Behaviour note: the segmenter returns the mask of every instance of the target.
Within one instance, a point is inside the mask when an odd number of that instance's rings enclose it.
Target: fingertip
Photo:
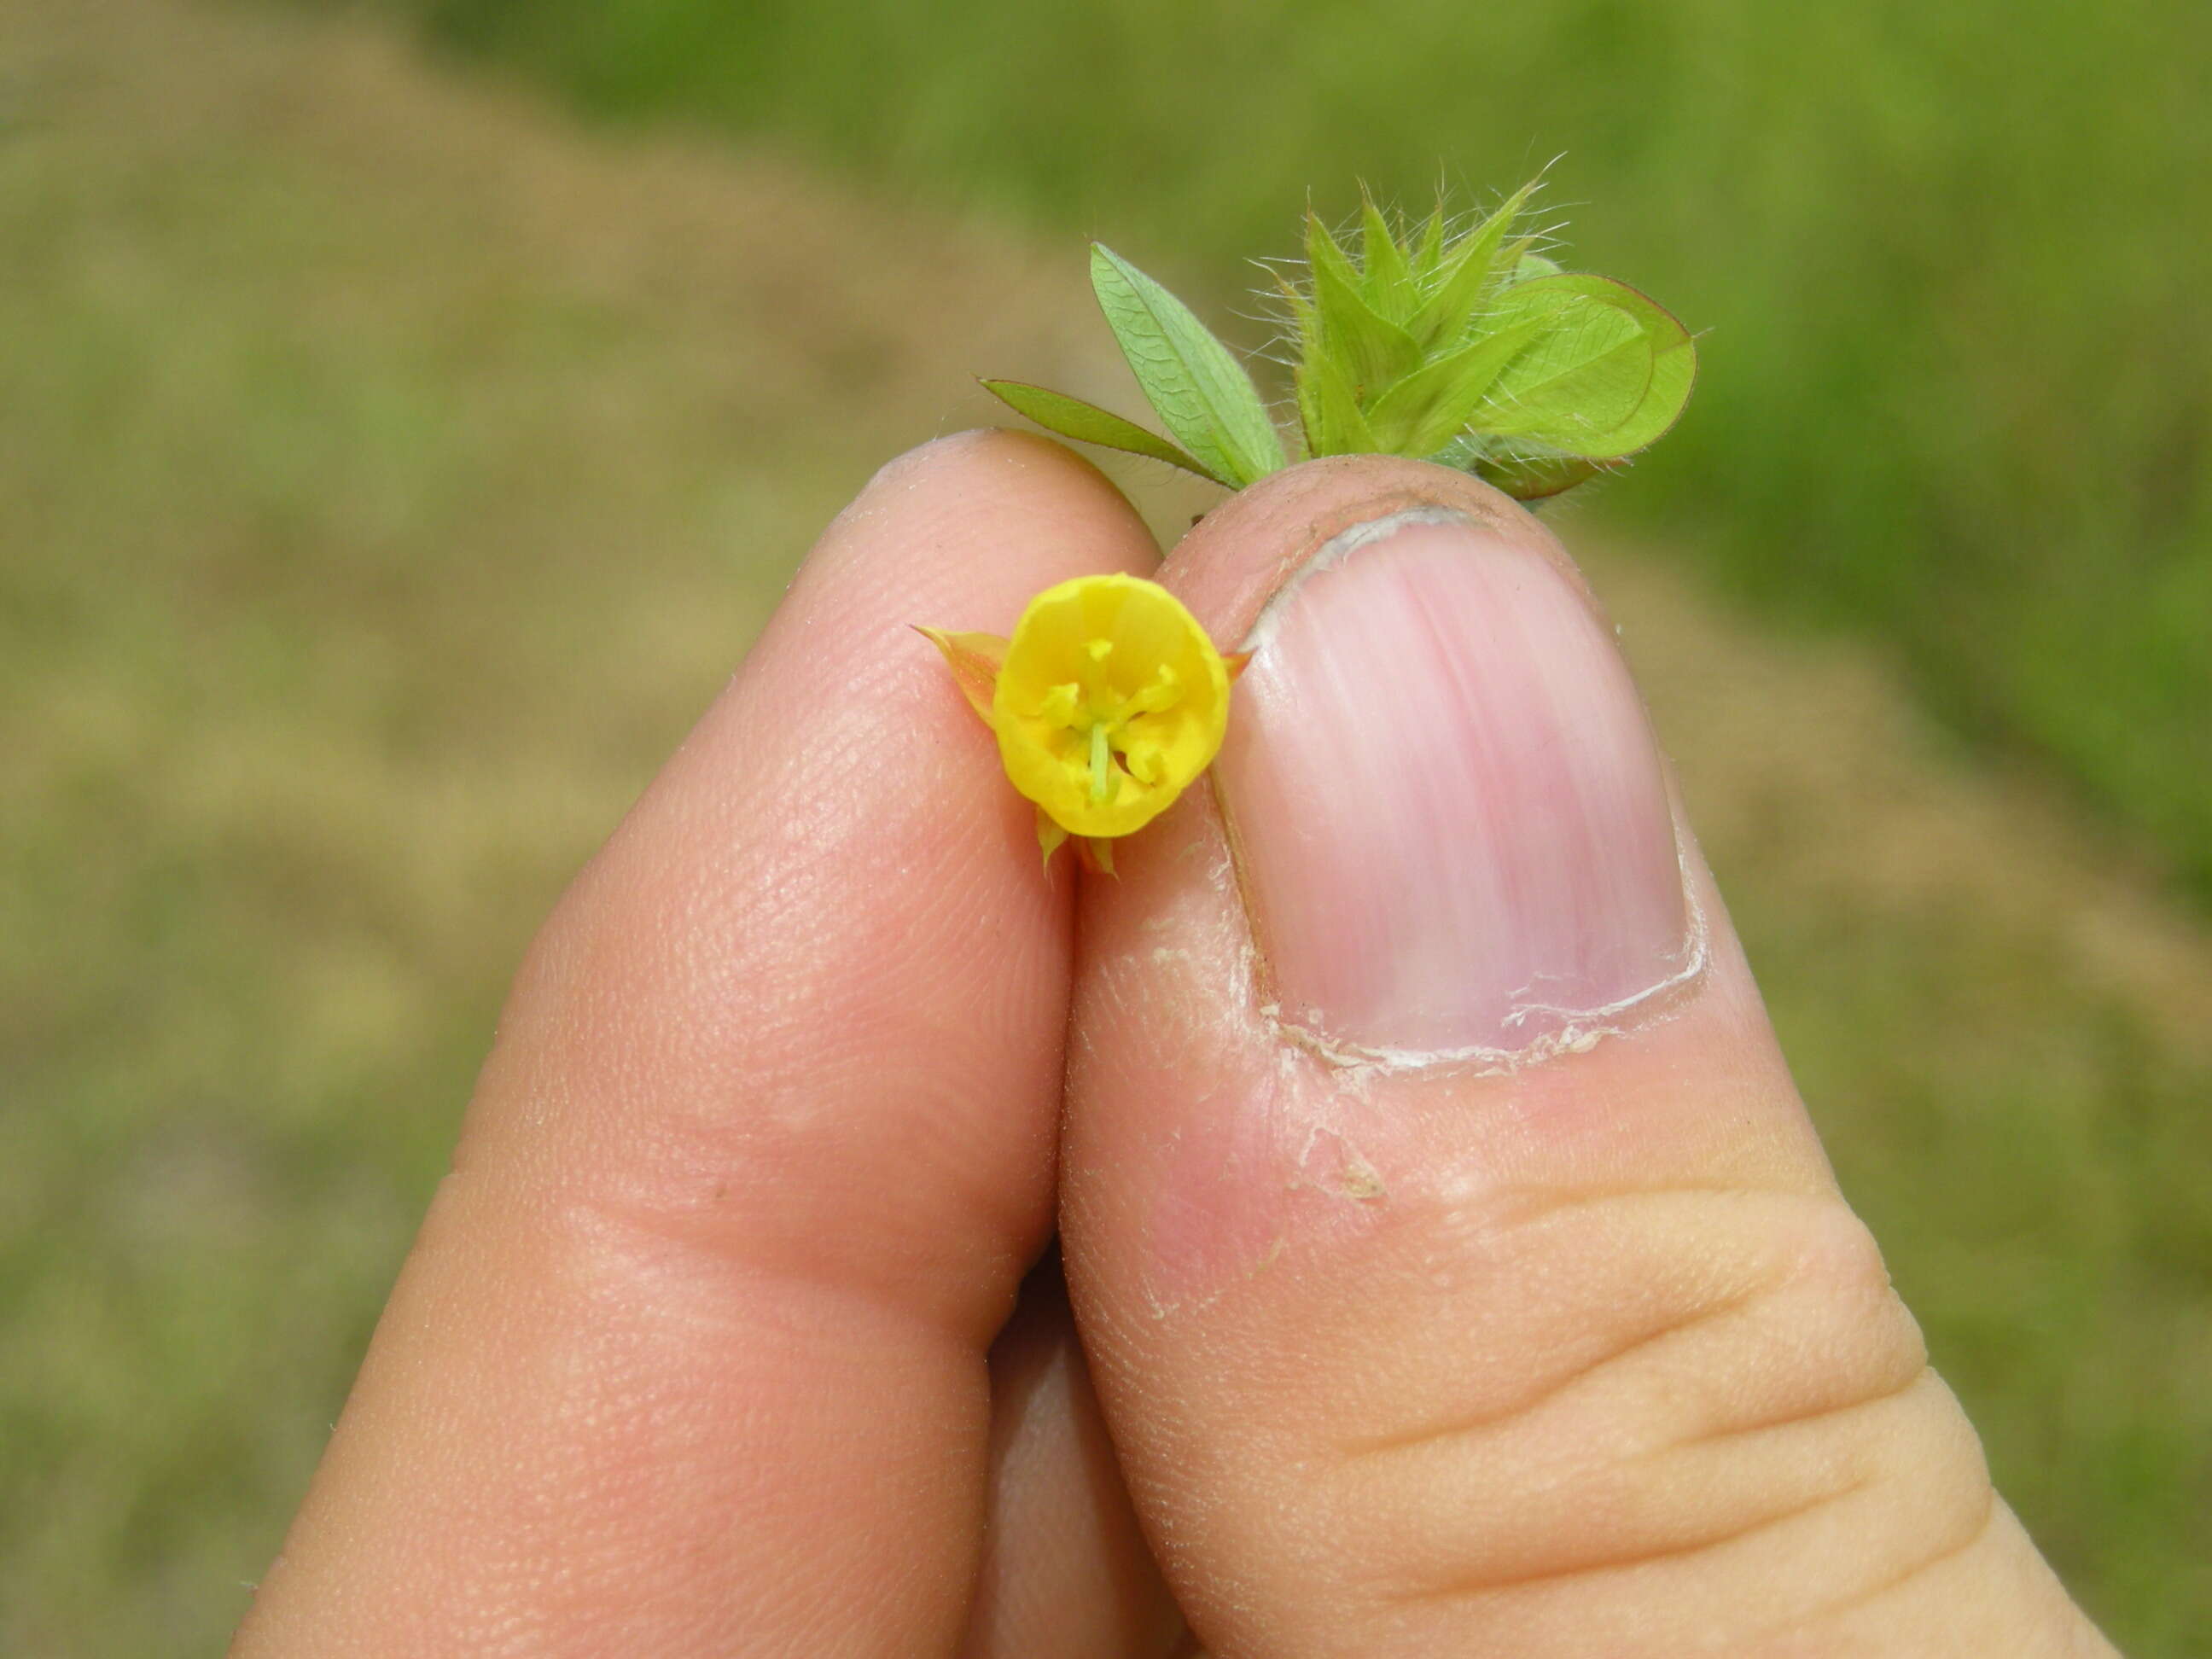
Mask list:
[[[871,515],[893,505],[912,505],[910,498],[945,490],[981,492],[978,505],[1005,501],[1019,506],[1054,490],[1073,492],[1069,506],[1078,512],[1094,507],[1133,513],[1112,482],[1086,458],[1048,436],[1013,428],[985,425],[941,434],[893,457],[873,473],[838,522],[857,514]]]
[[[1348,531],[1413,512],[1444,510],[1463,515],[1486,533],[1540,555],[1587,598],[1589,591],[1575,563],[1549,530],[1522,504],[1471,475],[1431,463],[1393,455],[1364,454],[1321,458],[1274,473],[1224,501],[1176,545],[1158,575],[1224,643],[1241,643],[1268,600],[1299,568]]]

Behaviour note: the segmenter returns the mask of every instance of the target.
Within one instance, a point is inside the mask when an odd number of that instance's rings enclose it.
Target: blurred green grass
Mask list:
[[[930,201],[999,207],[1030,222],[1104,236],[1158,272],[1231,302],[1244,258],[1290,252],[1310,188],[1325,211],[1347,209],[1354,177],[1419,206],[1441,173],[1484,192],[1509,187],[1555,155],[1551,201],[1571,211],[1573,257],[1650,289],[1708,337],[1704,380],[1688,421],[1623,494],[1706,570],[1779,615],[1855,630],[1900,654],[1930,705],[1974,740],[2034,756],[2136,836],[2140,851],[2212,902],[2212,306],[2211,9],[2197,0],[1871,0],[1843,7],[1762,0],[1569,0],[1520,8],[1425,0],[1042,7],[1024,0],[731,5],[718,0],[395,0],[440,40],[545,77],[592,109],[629,118],[672,116],[791,145]]]
[[[1072,253],[861,199],[830,177],[746,155],[582,132],[526,99],[434,76],[374,27],[162,0],[82,0],[0,15],[0,738],[15,813],[0,838],[0,1653],[107,1656],[213,1650],[278,1543],[447,1150],[506,981],[537,919],[727,674],[815,530],[886,454],[986,410],[962,378],[977,366],[1096,380],[1097,338]],[[1794,1062],[1845,1181],[1985,1437],[2002,1486],[2077,1593],[2132,1653],[2212,1656],[2212,1220],[2203,1109],[2212,1085],[2212,935],[2131,876],[2121,842],[1921,725],[1876,652],[1784,638],[1711,604],[1643,547],[1609,553],[1595,513],[1577,537],[1626,635]],[[1667,461],[1613,501],[1665,525]]]

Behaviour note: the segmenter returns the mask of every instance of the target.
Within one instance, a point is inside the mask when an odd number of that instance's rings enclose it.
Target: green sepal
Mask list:
[[[1411,315],[1418,305],[1418,293],[1404,249],[1398,243],[1383,212],[1363,189],[1362,217],[1362,295],[1376,311],[1397,324]]]
[[[1425,289],[1433,283],[1442,264],[1447,226],[1441,191],[1438,204],[1425,222],[1418,241],[1412,252],[1412,267],[1416,280]]]
[[[1102,245],[1092,245],[1091,278],[1100,306],[1145,393],[1164,423],[1205,472],[1234,487],[1247,485],[1286,465],[1280,437],[1249,375],[1231,354],[1170,292]]]
[[[1310,354],[1293,375],[1310,457],[1378,452],[1383,450],[1360,408],[1355,391],[1334,359],[1323,354]]]
[[[1551,498],[1623,465],[1620,461],[1603,461],[1551,453],[1485,455],[1466,469],[1516,500],[1527,501]]]
[[[1455,351],[1434,359],[1390,388],[1368,410],[1368,422],[1376,438],[1387,452],[1426,457],[1438,452],[1467,428],[1502,371],[1547,326],[1547,319],[1537,315],[1480,337]]]
[[[1110,411],[1067,395],[1030,384],[1005,380],[982,379],[980,383],[997,398],[1041,427],[1067,438],[1163,461],[1218,483],[1229,483],[1173,443]]]
[[[1443,259],[1447,274],[1443,283],[1408,322],[1408,331],[1426,348],[1432,350],[1457,341],[1465,332],[1486,296],[1493,287],[1499,249],[1508,231],[1518,219],[1534,185],[1524,186],[1474,228],[1446,250]]]
[[[1307,251],[1314,291],[1312,309],[1317,324],[1319,351],[1337,362],[1358,396],[1369,400],[1419,364],[1421,350],[1407,331],[1378,313],[1362,295],[1359,278],[1339,245],[1317,217],[1308,216]]]

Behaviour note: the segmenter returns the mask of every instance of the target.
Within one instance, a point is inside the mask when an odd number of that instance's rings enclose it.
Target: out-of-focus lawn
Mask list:
[[[823,179],[756,160],[580,133],[529,102],[432,75],[373,28],[152,0],[79,0],[0,18],[0,1654],[140,1655],[214,1649],[281,1536],[447,1149],[505,982],[534,921],[725,677],[818,524],[893,449],[985,413],[964,373],[1003,368],[1127,400],[1102,365],[1075,251],[868,206]],[[2119,841],[1930,734],[1875,654],[1778,641],[1698,596],[1673,562],[1603,552],[1606,519],[1572,520],[1638,662],[1816,1115],[2020,1510],[2086,1601],[2136,1653],[2212,1655],[2212,1243],[2204,1109],[2212,1069],[2212,937],[2131,874]]]
[[[1266,5],[1143,0],[1061,7],[1012,0],[729,5],[726,0],[385,0],[422,17],[434,36],[540,74],[602,112],[685,117],[804,147],[939,201],[987,200],[1043,224],[1104,235],[1146,264],[1231,300],[1246,257],[1291,252],[1308,190],[1327,210],[1347,209],[1354,174],[1418,206],[1442,170],[1485,191],[1509,187],[1547,160],[1578,258],[1646,287],[1709,334],[1705,382],[1666,462],[1624,494],[1677,529],[1685,554],[1780,615],[1856,629],[1902,655],[1929,702],[1968,737],[2035,756],[2130,830],[2204,902],[2212,902],[2212,307],[2211,9],[2198,0],[1858,0],[1838,6],[1758,0],[1562,0],[1517,7],[1444,0],[1282,0]]]
[[[937,429],[973,349],[1031,358],[1058,324],[983,287],[988,246],[921,225],[919,276],[877,270],[864,221],[786,173],[598,149],[513,107],[446,92],[375,39],[136,0],[78,0],[0,16],[0,1655],[143,1655],[210,1651],[276,1543],[446,1153],[507,979],[537,918],[724,680],[820,522],[884,458]],[[905,299],[916,281],[945,293],[931,331],[910,329]]]

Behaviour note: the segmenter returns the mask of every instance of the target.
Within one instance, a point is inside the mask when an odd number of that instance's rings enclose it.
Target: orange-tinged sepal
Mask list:
[[[1054,855],[1069,838],[1068,833],[1050,817],[1042,809],[1039,808],[1036,813],[1036,833],[1043,862],[1048,868]]]
[[[969,706],[988,725],[992,723],[992,708],[998,673],[1005,659],[1009,641],[1004,637],[981,632],[954,632],[917,624],[914,628],[939,648]]]

